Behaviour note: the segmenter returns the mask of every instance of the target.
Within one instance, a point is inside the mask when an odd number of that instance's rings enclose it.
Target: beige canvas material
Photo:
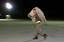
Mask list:
[[[44,14],[42,10],[37,7],[34,7],[28,15],[29,15],[33,16],[31,18],[34,23],[36,20],[36,18],[33,18],[34,14],[33,13],[33,9],[36,9],[37,14],[39,18],[40,18],[42,23],[46,22],[46,19]]]

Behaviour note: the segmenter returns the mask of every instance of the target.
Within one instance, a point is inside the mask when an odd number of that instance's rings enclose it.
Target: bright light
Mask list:
[[[11,17],[12,16],[8,14],[7,16],[6,14],[6,19],[10,19]]]
[[[7,9],[12,9],[13,8],[11,4],[10,3],[6,3],[5,6]]]

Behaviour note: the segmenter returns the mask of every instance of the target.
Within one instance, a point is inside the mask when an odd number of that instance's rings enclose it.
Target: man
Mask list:
[[[34,38],[32,39],[38,39],[38,35],[40,35],[45,38],[43,39],[46,39],[47,35],[45,32],[42,36],[43,29],[42,31],[42,28],[43,24],[47,23],[46,22],[46,19],[43,12],[37,7],[34,7],[30,13],[28,15],[29,18],[33,20],[32,21],[35,25],[36,23],[36,34]]]

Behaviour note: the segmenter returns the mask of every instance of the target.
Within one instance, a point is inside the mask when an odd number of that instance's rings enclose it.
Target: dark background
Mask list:
[[[63,10],[64,12],[63,7],[63,1],[59,0],[58,1],[56,0],[0,0],[0,15],[1,13],[0,17],[1,19],[6,17],[4,16],[7,14],[11,14],[12,18],[15,19],[28,19],[27,15],[31,10],[32,8],[37,6],[38,7],[43,11],[47,19],[52,20],[64,20],[64,14]],[[4,5],[7,1],[11,3],[12,3],[13,7],[14,8],[9,11],[6,9],[5,9]]]

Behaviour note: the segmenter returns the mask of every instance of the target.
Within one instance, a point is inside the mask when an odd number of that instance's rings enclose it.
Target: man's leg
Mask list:
[[[38,37],[39,33],[37,33],[33,39],[33,40],[38,39]]]
[[[42,33],[44,32],[42,28],[42,24],[36,24],[36,28],[35,26],[36,30],[36,34],[34,38],[32,39],[38,39],[38,37],[39,35],[45,38],[44,39],[48,38],[47,37],[47,34],[46,33]]]
[[[36,24],[35,26],[36,30],[36,34],[34,38],[32,39],[38,39],[38,37],[40,34],[41,30],[39,26],[40,26],[40,24]]]
[[[43,37],[44,37],[45,40],[47,38],[47,34],[45,33],[44,32],[42,26],[42,24],[38,24],[37,26],[37,30],[38,34],[39,35]]]

